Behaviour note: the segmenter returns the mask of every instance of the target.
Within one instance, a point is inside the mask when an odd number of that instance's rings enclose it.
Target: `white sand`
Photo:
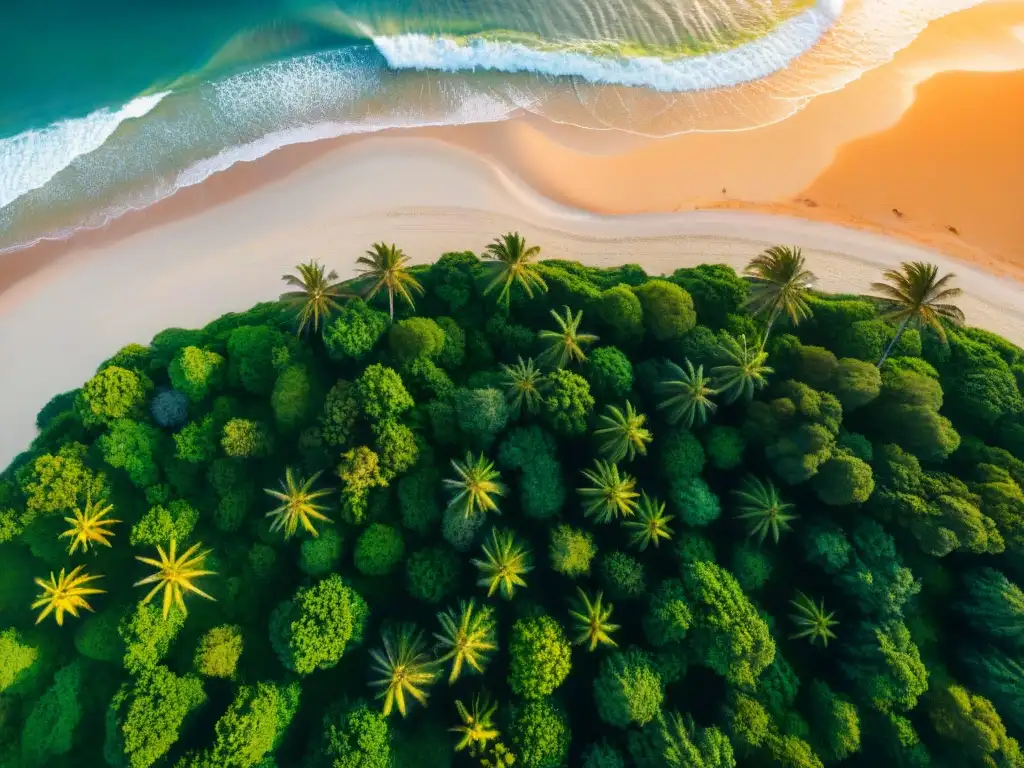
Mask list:
[[[823,290],[864,293],[882,270],[908,260],[928,260],[955,274],[966,294],[961,303],[970,323],[1001,333],[1017,343],[1024,343],[1024,312],[1018,283],[987,274],[927,249],[871,233],[780,216],[725,211],[599,217],[555,205],[475,154],[434,140],[386,137],[343,147],[281,179],[185,219],[159,224],[110,244],[76,249],[0,294],[0,425],[0,467],[27,447],[34,434],[34,415],[53,395],[81,385],[102,361],[128,342],[145,343],[164,327],[198,327],[223,313],[244,310],[256,302],[275,298],[282,290],[281,275],[309,257],[325,262],[347,278],[357,256],[376,240],[394,241],[417,261],[432,261],[446,251],[480,250],[497,234],[516,229],[541,246],[546,257],[570,258],[597,265],[637,262],[654,275],[702,262],[721,262],[740,268],[769,244],[800,245]]]

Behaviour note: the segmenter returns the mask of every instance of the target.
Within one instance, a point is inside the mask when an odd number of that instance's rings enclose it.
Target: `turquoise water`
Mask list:
[[[840,86],[908,43],[928,20],[971,4],[971,0],[586,0],[362,0],[330,3],[310,0],[54,0],[9,7],[0,34],[0,150],[0,251],[102,223],[129,209],[143,207],[239,162],[252,161],[284,145],[385,128],[503,120],[522,111],[585,127],[661,135],[693,130],[735,130],[779,120],[817,94]]]

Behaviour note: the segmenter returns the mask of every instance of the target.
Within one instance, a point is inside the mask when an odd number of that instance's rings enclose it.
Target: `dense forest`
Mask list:
[[[117,352],[79,389],[55,396],[38,415],[39,436],[0,476],[0,762],[5,768],[111,766],[115,768],[356,768],[474,766],[638,768],[1024,766],[1024,593],[1024,351],[991,333],[964,326],[953,278],[918,262],[880,275],[872,296],[823,295],[798,249],[769,248],[740,275],[727,266],[704,265],[653,278],[636,264],[604,269],[540,258],[539,250],[510,233],[479,254],[450,252],[431,265],[413,267],[395,246],[375,245],[347,283],[315,262],[299,266],[282,297],[194,330],[173,328]]]

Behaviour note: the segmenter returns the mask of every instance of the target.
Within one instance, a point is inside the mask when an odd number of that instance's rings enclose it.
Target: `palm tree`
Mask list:
[[[297,334],[301,335],[307,326],[311,325],[314,332],[319,330],[322,322],[326,322],[332,312],[341,309],[338,299],[350,297],[349,293],[343,290],[337,281],[338,275],[333,270],[325,275],[325,267],[319,263],[311,260],[308,264],[296,265],[297,275],[286,274],[281,277],[284,282],[300,290],[286,292],[280,296],[280,301],[290,308],[296,311],[298,323]]]
[[[412,625],[404,624],[397,628],[390,627],[382,631],[383,651],[377,649],[371,650],[374,672],[382,676],[370,682],[370,686],[383,688],[376,698],[384,698],[383,714],[388,717],[395,706],[404,718],[407,714],[406,695],[410,696],[425,707],[428,696],[425,688],[435,682],[438,676],[435,662],[429,658],[424,646],[422,633]]]
[[[433,633],[444,653],[438,662],[453,661],[448,683],[454,684],[461,674],[463,664],[468,664],[471,669],[477,673],[482,674],[488,661],[488,655],[498,649],[493,611],[488,605],[477,611],[474,600],[460,602],[458,614],[451,607],[446,613],[438,613],[437,617],[442,627],[442,633]]]
[[[937,280],[937,266],[920,262],[902,263],[900,270],[888,270],[883,273],[886,282],[872,284],[872,289],[880,293],[884,299],[894,305],[885,318],[899,323],[895,337],[886,349],[878,363],[880,368],[909,324],[932,327],[942,341],[946,343],[946,334],[941,322],[942,318],[956,325],[963,324],[965,317],[961,309],[947,301],[962,295],[962,289],[948,286],[955,276],[952,272]]]
[[[535,364],[532,358],[525,362],[520,355],[516,366],[501,365],[505,375],[504,382],[506,397],[510,405],[513,416],[518,417],[524,403],[529,413],[535,413],[539,410],[544,379],[543,373]]]
[[[73,555],[80,546],[83,552],[88,552],[90,542],[110,547],[109,537],[115,535],[106,528],[122,521],[106,517],[113,509],[113,505],[104,505],[102,500],[94,504],[89,494],[84,509],[76,507],[74,511],[74,517],[64,517],[65,521],[71,524],[71,528],[60,534],[59,538],[72,538],[68,554]]]
[[[834,612],[826,613],[823,599],[818,605],[803,593],[798,591],[796,600],[789,601],[797,609],[798,615],[790,615],[800,631],[790,636],[791,639],[807,638],[812,645],[819,639],[826,648],[830,639],[836,639],[837,635],[832,630],[839,622],[833,618]]]
[[[68,575],[62,568],[57,578],[51,571],[48,582],[36,577],[34,582],[44,590],[32,605],[32,610],[43,608],[35,623],[39,624],[53,612],[58,625],[62,627],[65,612],[78,619],[78,609],[93,610],[86,599],[88,595],[103,594],[105,590],[85,586],[102,577],[98,575],[89,575],[84,572],[84,566],[78,565]]]
[[[192,581],[201,576],[215,575],[215,571],[203,570],[204,561],[210,550],[199,552],[200,543],[195,544],[178,557],[176,551],[176,540],[172,538],[167,553],[161,546],[157,545],[158,560],[139,556],[135,558],[143,563],[158,568],[157,572],[137,582],[132,586],[140,586],[151,583],[156,584],[143,600],[141,604],[148,604],[159,591],[163,589],[163,619],[167,619],[172,602],[176,604],[184,616],[188,614],[183,600],[185,591],[192,592],[214,602],[212,597],[194,585]]]
[[[583,315],[582,309],[574,316],[569,307],[564,306],[565,314],[564,318],[553,310],[549,312],[559,326],[559,330],[555,331],[544,330],[538,333],[539,338],[550,342],[548,348],[541,357],[543,361],[551,363],[555,368],[564,368],[570,361],[583,362],[587,358],[582,346],[597,342],[600,338],[593,334],[580,333],[578,329]]]
[[[534,289],[547,292],[547,285],[539,273],[535,261],[540,253],[540,246],[527,247],[525,240],[519,232],[506,234],[490,243],[483,254],[483,259],[490,260],[485,263],[485,270],[495,275],[483,292],[487,295],[500,284],[502,289],[497,302],[509,305],[512,284],[519,284],[529,298],[533,297]]]
[[[753,282],[749,296],[745,303],[754,314],[768,314],[765,338],[766,340],[779,314],[784,313],[789,317],[794,326],[812,314],[806,299],[808,291],[817,278],[805,268],[805,262],[799,247],[773,246],[752,260],[746,268],[745,273]]]
[[[624,412],[612,404],[606,407],[607,413],[599,417],[599,421],[603,426],[593,433],[601,439],[600,451],[613,463],[626,459],[631,461],[637,453],[645,456],[647,451],[646,447],[653,439],[652,433],[645,426],[646,416],[637,412],[628,400]]]
[[[623,521],[624,527],[632,531],[631,540],[643,552],[652,542],[657,549],[661,539],[670,540],[674,532],[667,522],[674,520],[674,516],[665,514],[665,503],[651,498],[643,491],[637,511],[637,519]]]
[[[786,512],[795,505],[783,502],[778,491],[770,480],[766,483],[753,476],[748,476],[741,487],[732,493],[741,501],[738,507],[741,514],[737,515],[737,519],[748,521],[748,536],[757,537],[759,544],[763,542],[770,531],[774,542],[778,543],[782,530],[791,530],[790,521],[796,519],[797,515]]]
[[[365,256],[360,257],[357,261],[357,271],[363,278],[372,282],[365,295],[367,299],[371,299],[384,287],[388,292],[390,317],[394,319],[394,297],[397,292],[411,307],[415,307],[412,293],[424,294],[424,289],[415,277],[408,272],[406,266],[410,258],[393,244],[389,246],[382,243],[375,243]]]
[[[461,734],[461,738],[454,748],[457,753],[469,746],[471,754],[486,749],[488,742],[500,736],[499,731],[495,728],[493,720],[498,708],[497,703],[492,702],[488,696],[479,694],[474,697],[471,711],[460,700],[456,700],[456,707],[461,721],[460,725],[450,728],[450,731]]]
[[[507,600],[512,598],[516,587],[527,587],[523,575],[532,570],[528,548],[517,542],[513,532],[492,529],[491,544],[483,543],[484,559],[471,559],[472,564],[482,572],[477,585],[488,587],[488,598],[500,589],[503,598]]]
[[[711,386],[710,377],[705,377],[702,365],[695,367],[687,358],[684,369],[670,361],[667,366],[673,377],[658,384],[658,391],[667,396],[656,405],[658,409],[667,411],[666,417],[670,424],[675,424],[681,421],[688,428],[696,424],[701,425],[705,423],[709,415],[715,411],[717,406],[711,398],[719,392]]]
[[[639,494],[635,491],[636,479],[620,471],[616,464],[596,459],[594,470],[585,470],[581,473],[591,482],[591,486],[577,489],[583,499],[585,517],[594,517],[597,522],[606,523],[618,517],[632,517],[636,511]]]
[[[588,651],[594,651],[599,644],[603,644],[617,647],[617,643],[611,638],[611,634],[619,629],[619,625],[614,624],[609,621],[613,608],[612,604],[602,605],[603,595],[599,591],[593,601],[581,588],[577,587],[579,602],[575,609],[570,610],[570,615],[575,622],[577,633],[573,643],[579,645],[588,645]]]
[[[266,517],[274,519],[269,530],[275,532],[283,528],[286,540],[292,536],[300,525],[314,537],[319,536],[312,520],[330,522],[330,518],[323,513],[328,507],[316,501],[332,493],[331,489],[310,490],[322,472],[318,472],[307,479],[297,479],[291,467],[287,467],[285,477],[281,482],[281,490],[264,489],[265,493],[282,502],[280,506],[267,513]]]
[[[730,336],[724,338],[719,352],[725,361],[711,369],[717,393],[726,396],[727,403],[732,403],[742,397],[749,401],[753,398],[754,392],[767,386],[767,376],[775,371],[767,364],[767,356],[763,343],[749,346],[745,334],[741,334],[739,342]]]
[[[443,481],[444,486],[454,492],[448,506],[461,510],[467,519],[477,512],[482,514],[491,511],[501,514],[494,496],[504,496],[506,488],[499,480],[500,474],[494,467],[494,463],[487,460],[481,453],[475,460],[470,452],[462,464],[452,459],[451,464],[458,476],[456,479],[447,479]]]

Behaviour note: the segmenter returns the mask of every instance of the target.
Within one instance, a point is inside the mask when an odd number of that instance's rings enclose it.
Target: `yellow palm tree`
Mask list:
[[[455,747],[456,753],[469,747],[471,755],[486,748],[489,742],[495,739],[500,735],[494,724],[494,716],[498,708],[497,704],[491,701],[487,694],[475,696],[472,703],[472,709],[467,708],[460,699],[456,701],[456,707],[461,721],[460,725],[451,728],[448,730],[460,734],[461,738]]]
[[[71,524],[71,528],[61,534],[59,538],[72,538],[69,554],[73,555],[80,546],[84,553],[88,551],[90,543],[95,543],[110,547],[109,537],[115,535],[106,528],[122,521],[106,517],[113,509],[113,505],[108,504],[104,506],[102,500],[94,504],[88,495],[84,509],[75,507],[74,517],[64,517],[65,521]]]
[[[423,295],[424,289],[415,277],[408,272],[407,265],[409,258],[404,252],[393,244],[389,246],[383,243],[376,243],[365,255],[356,260],[357,270],[362,279],[372,281],[366,292],[366,299],[372,299],[383,287],[388,292],[390,317],[394,318],[394,297],[397,292],[410,306],[414,308],[413,292]]]
[[[57,578],[51,571],[48,582],[38,577],[34,582],[44,590],[31,606],[33,610],[43,608],[35,623],[40,623],[53,612],[58,625],[62,627],[65,611],[78,619],[78,609],[92,610],[85,596],[105,593],[105,590],[84,586],[100,578],[100,575],[89,575],[84,572],[84,566],[79,565],[68,574],[62,568]]]
[[[284,503],[267,513],[266,517],[273,519],[270,530],[275,532],[283,528],[286,540],[292,536],[300,525],[314,537],[319,535],[310,519],[330,522],[330,518],[322,513],[328,508],[316,501],[332,493],[330,489],[311,490],[313,485],[323,472],[318,472],[309,478],[296,480],[293,470],[289,467],[281,484],[281,490],[264,489],[265,493]]]
[[[148,604],[159,591],[163,589],[163,617],[166,621],[173,600],[183,615],[187,615],[183,594],[188,591],[212,601],[212,597],[194,585],[193,580],[202,576],[215,575],[214,571],[202,569],[204,561],[210,550],[197,552],[201,544],[195,544],[178,557],[176,551],[176,541],[172,538],[167,552],[158,544],[157,549],[159,560],[140,556],[135,556],[138,561],[157,568],[157,572],[135,583],[134,587],[152,583],[156,584],[143,600],[141,604]]]
[[[387,717],[395,707],[404,718],[407,713],[406,694],[425,707],[428,696],[426,688],[436,682],[438,675],[436,662],[430,658],[424,646],[422,633],[413,626],[406,624],[397,628],[392,627],[382,631],[383,651],[372,649],[373,669],[380,677],[371,681],[370,685],[382,689],[376,696],[384,699],[383,714]]]
[[[353,295],[342,289],[337,281],[338,275],[333,269],[328,273],[323,265],[312,260],[308,263],[295,266],[299,275],[286,274],[281,278],[289,285],[299,289],[280,295],[280,301],[295,312],[298,326],[297,331],[299,335],[310,325],[315,333],[330,316],[333,311],[341,309],[340,299],[349,298]]]

